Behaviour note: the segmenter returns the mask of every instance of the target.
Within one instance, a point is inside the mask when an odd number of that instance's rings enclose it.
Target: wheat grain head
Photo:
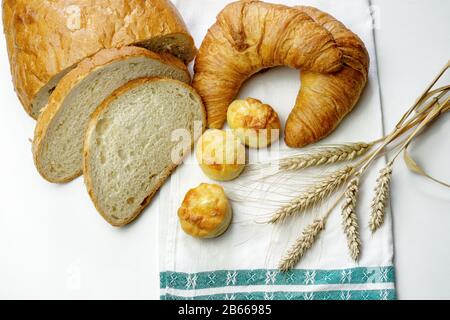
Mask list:
[[[280,170],[285,170],[289,171],[294,170],[299,170],[317,166],[331,164],[348,161],[351,161],[363,155],[369,151],[374,144],[370,144],[362,142],[356,143],[342,144],[334,146],[319,147],[314,150],[314,152],[291,156],[280,160],[279,166]]]
[[[391,163],[381,170],[377,179],[377,184],[375,190],[375,195],[372,202],[371,210],[371,214],[369,224],[370,229],[373,233],[380,228],[384,221],[385,212],[387,203],[389,200],[390,188],[390,184],[392,175],[392,171],[393,165]]]
[[[269,222],[273,224],[282,222],[292,215],[299,214],[312,207],[333,193],[347,181],[354,171],[354,167],[350,166],[345,166],[347,167],[338,170],[325,177],[324,179],[313,185],[299,196],[291,201],[290,203],[276,211]]]
[[[354,261],[357,261],[359,257],[361,244],[359,232],[359,228],[358,221],[356,213],[356,209],[357,199],[359,191],[359,184],[360,182],[359,175],[356,175],[349,183],[346,190],[345,194],[344,203],[342,207],[342,221],[345,235],[346,235],[348,247],[350,252],[350,255]]]
[[[325,227],[326,220],[322,219],[317,219],[313,223],[306,227],[301,236],[291,248],[280,262],[279,267],[280,271],[286,272],[294,268],[304,255],[313,245],[321,232]]]

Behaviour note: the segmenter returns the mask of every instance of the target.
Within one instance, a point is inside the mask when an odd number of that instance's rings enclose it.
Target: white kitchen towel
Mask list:
[[[307,171],[287,176],[280,176],[268,184],[250,172],[235,181],[222,184],[232,200],[234,215],[232,225],[224,235],[216,239],[204,240],[195,239],[183,233],[178,222],[177,211],[187,191],[203,182],[212,182],[202,172],[192,155],[174,174],[161,190],[160,201],[160,237],[161,299],[395,299],[393,257],[392,221],[389,213],[382,228],[372,236],[368,226],[372,191],[378,170],[385,164],[381,159],[363,180],[358,207],[360,230],[363,245],[359,263],[353,262],[349,256],[345,237],[342,230],[339,208],[331,216],[325,229],[318,240],[293,271],[286,273],[277,272],[278,262],[306,226],[315,218],[323,214],[326,208],[316,209],[306,215],[292,219],[289,223],[279,226],[266,225],[260,221],[277,208],[277,195],[288,199],[298,194],[298,188],[317,171]],[[383,129],[373,32],[376,9],[366,0],[327,1],[271,0],[286,5],[312,5],[335,16],[363,39],[370,54],[371,64],[368,85],[357,107],[331,136],[320,143],[371,141],[383,136]],[[284,123],[295,101],[300,84],[298,71],[285,68],[277,68],[253,77],[242,89],[239,96],[257,98],[273,106],[279,113]],[[198,46],[219,12],[230,0],[173,0],[186,22]],[[292,152],[280,141],[280,150],[273,153],[250,151],[251,160],[273,158]]]

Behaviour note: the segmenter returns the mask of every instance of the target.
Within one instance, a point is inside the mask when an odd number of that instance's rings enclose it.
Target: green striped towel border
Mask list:
[[[298,269],[282,274],[278,270],[270,269],[240,270],[220,270],[208,272],[190,273],[173,272],[169,271],[160,273],[161,300],[181,299],[208,300],[225,300],[229,299],[244,300],[307,300],[313,299],[322,300],[380,300],[384,299],[391,300],[396,298],[394,282],[395,278],[394,266],[385,267],[362,267],[330,270]]]

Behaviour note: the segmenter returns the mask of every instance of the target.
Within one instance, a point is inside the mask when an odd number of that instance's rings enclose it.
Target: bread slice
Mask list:
[[[194,42],[180,14],[170,0],[55,0],[51,1],[35,0],[3,0],[3,21],[13,82],[19,98],[25,109],[33,118],[37,118],[39,112],[46,104],[51,93],[61,78],[82,60],[93,55],[102,49],[115,48],[131,45],[141,46],[155,52],[166,52],[178,57],[186,63],[195,58],[196,50]]]
[[[183,158],[191,149],[195,140],[203,133],[206,123],[204,108],[200,97],[190,86],[175,80],[149,78],[132,81],[116,91],[96,110],[89,124],[84,143],[84,178],[90,196],[101,215],[113,226],[122,226],[134,220],[149,203],[153,196]],[[175,134],[185,137],[184,144],[171,138],[174,131],[182,129]]]
[[[82,160],[83,138],[90,116],[101,103],[115,90],[131,80],[143,77],[167,77],[190,83],[190,76],[185,65],[177,59],[168,55],[159,55],[145,49],[136,47],[124,47],[120,49],[106,49],[85,60],[63,78],[51,96],[49,103],[38,118],[33,145],[34,161],[39,172],[46,180],[56,183],[67,182],[82,174]]]

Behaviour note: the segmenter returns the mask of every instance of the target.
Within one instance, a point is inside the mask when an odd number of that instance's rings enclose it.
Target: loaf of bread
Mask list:
[[[84,145],[84,177],[89,194],[101,215],[113,226],[122,226],[134,220],[149,203],[156,192],[178,164],[179,159],[174,159],[172,152],[179,143],[172,138],[172,132],[177,129],[186,130],[193,138],[180,151],[182,157],[191,150],[195,136],[196,121],[202,130],[206,123],[204,108],[200,97],[191,87],[179,81],[153,78],[145,78],[132,81],[115,91],[94,113],[88,127]]]
[[[51,96],[48,105],[41,113],[38,119],[33,144],[34,161],[39,172],[47,181],[58,183],[67,182],[79,176],[82,172],[82,159],[83,139],[90,116],[102,102],[106,98],[114,91],[131,80],[143,77],[164,77],[176,79],[186,83],[190,83],[190,77],[186,67],[181,61],[171,56],[163,54],[159,55],[143,48],[137,47],[124,47],[119,49],[106,49],[102,50],[92,57],[84,60],[74,69],[64,76]]]
[[[228,228],[232,219],[232,209],[228,199],[223,188],[216,184],[210,184],[202,183],[197,187],[188,191],[178,211],[178,215],[181,226],[185,233],[197,238],[214,238],[223,234]]]
[[[156,52],[168,52],[186,62],[192,61],[196,53],[194,43],[179,13],[169,0],[54,0],[50,1],[36,0],[3,0],[3,20],[13,81],[19,98],[25,109],[32,117],[37,118],[39,112],[46,104],[51,93],[62,77],[83,59],[92,55],[102,49],[120,47],[134,44]]]
[[[256,0],[244,0],[229,4],[218,16],[216,22],[209,30],[201,46],[196,60],[193,84],[203,99],[207,110],[208,126],[212,128],[221,128],[225,121],[228,107],[235,98],[244,82],[260,70],[282,65],[302,70],[302,84],[297,101],[285,128],[285,142],[292,147],[300,147],[316,142],[331,133],[356,104],[367,81],[369,61],[369,57],[363,42],[339,21],[315,8],[297,7],[293,8],[263,2]]]

